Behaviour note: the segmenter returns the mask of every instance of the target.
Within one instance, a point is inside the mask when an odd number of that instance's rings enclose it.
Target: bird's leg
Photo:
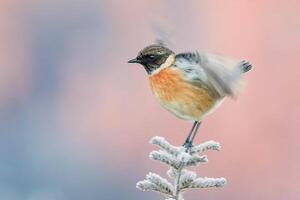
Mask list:
[[[196,127],[194,131],[194,134],[192,136],[190,141],[191,145],[192,147],[193,145],[192,144],[194,140],[196,135],[197,135],[198,130],[201,124],[201,120],[200,122],[198,122]]]
[[[201,122],[196,121],[194,124],[192,129],[190,133],[183,146],[186,148],[187,148],[187,150],[191,148],[193,145],[193,140],[194,140],[198,130],[200,126]]]
[[[190,139],[198,122],[196,121],[195,121],[192,127],[192,128],[189,133],[183,145],[184,147],[188,148],[190,145]]]

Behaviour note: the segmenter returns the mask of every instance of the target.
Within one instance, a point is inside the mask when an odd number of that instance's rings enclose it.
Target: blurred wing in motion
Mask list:
[[[212,54],[205,53],[191,52],[176,54],[176,61],[175,65],[183,70],[188,73],[187,79],[193,83],[195,81],[210,88],[215,90],[221,96],[229,96],[234,97],[238,94],[243,79],[242,76],[243,74],[251,69],[251,65],[245,61],[238,61],[230,59],[220,56]]]
[[[173,46],[172,39],[172,35],[173,37],[176,29],[176,23],[174,22],[178,21],[173,15],[169,15],[166,11],[168,11],[169,7],[172,2],[170,1],[168,5],[167,1],[163,1],[161,7],[161,12],[157,13],[151,17],[151,22],[150,22],[155,42],[155,43],[169,48],[172,49],[172,44]]]
[[[155,23],[157,24],[152,25],[152,29],[154,34],[155,39],[155,43],[166,47],[170,47],[172,44],[170,40],[171,31],[170,30],[171,28],[165,24],[159,23],[161,24]]]

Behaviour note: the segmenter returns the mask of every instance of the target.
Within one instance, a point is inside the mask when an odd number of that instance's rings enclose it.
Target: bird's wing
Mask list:
[[[211,89],[213,89],[217,92],[219,96],[224,96],[228,95],[233,97],[237,95],[242,81],[242,74],[247,71],[251,69],[251,65],[244,61],[237,61],[220,56],[206,53],[190,52],[185,53],[181,53],[176,55],[176,60],[175,65],[185,71],[187,76],[187,80],[200,84],[204,84]]]

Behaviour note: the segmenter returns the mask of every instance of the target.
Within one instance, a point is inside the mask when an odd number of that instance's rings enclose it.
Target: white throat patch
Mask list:
[[[163,64],[159,65],[161,66],[151,72],[150,76],[154,75],[160,72],[161,70],[171,66],[175,61],[175,54],[171,54],[166,60]]]

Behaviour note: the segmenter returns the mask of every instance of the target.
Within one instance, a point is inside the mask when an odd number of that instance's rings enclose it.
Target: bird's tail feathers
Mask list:
[[[244,61],[239,62],[235,68],[234,67],[231,75],[232,81],[231,80],[230,88],[232,88],[232,94],[229,95],[235,99],[241,92],[242,92],[244,87],[245,87],[246,83],[244,79],[243,74],[251,70],[252,69],[252,65],[247,61],[243,60]]]
[[[242,73],[245,73],[251,70],[252,68],[251,62],[250,64],[248,61],[244,60],[240,62],[238,67],[241,69]]]

